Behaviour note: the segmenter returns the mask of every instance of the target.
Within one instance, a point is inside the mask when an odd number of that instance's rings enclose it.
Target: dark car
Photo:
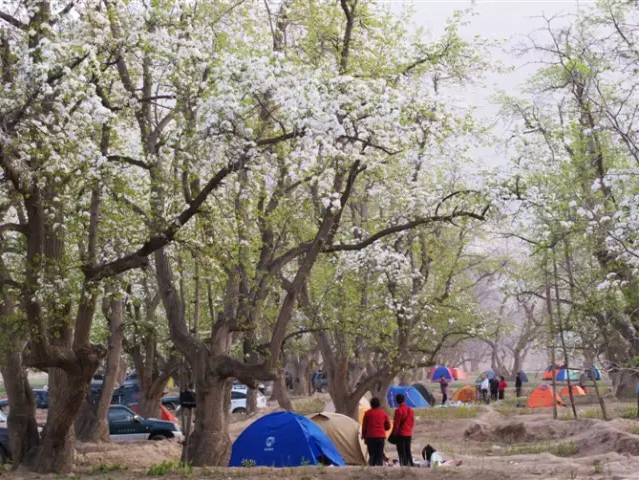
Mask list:
[[[36,405],[36,408],[41,409],[48,409],[48,391],[45,389],[33,389],[33,393]],[[3,398],[5,399],[0,399],[0,410],[4,410],[9,408],[9,403],[8,398]]]
[[[146,419],[138,415],[129,408],[123,405],[111,405],[108,414],[110,437],[112,441],[161,440],[171,438],[182,442],[183,436],[181,431],[175,423],[152,418]]]
[[[7,463],[11,458],[10,454],[9,443],[9,433],[8,428],[0,427],[0,464]]]
[[[168,409],[174,411],[178,410],[177,409],[180,405],[180,397],[177,395],[168,395],[161,398],[161,404],[167,408]]]

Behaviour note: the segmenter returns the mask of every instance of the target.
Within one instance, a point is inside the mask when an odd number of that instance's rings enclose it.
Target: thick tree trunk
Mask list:
[[[101,392],[97,401],[92,401],[90,396],[86,397],[75,425],[77,438],[82,441],[93,442],[102,441],[109,442],[109,430],[107,416],[113,393],[119,374],[123,340],[123,327],[122,329],[124,304],[122,299],[112,297],[109,302],[109,308],[104,310],[109,323],[110,333],[105,371]]]
[[[84,380],[80,377],[71,377],[61,369],[51,368],[49,372],[49,405],[46,425],[40,446],[33,462],[29,465],[32,470],[42,473],[63,473],[71,471],[73,467],[73,462],[75,439],[73,427],[74,421],[85,397],[90,380]]]
[[[345,386],[340,387],[335,387],[330,393],[335,407],[335,411],[358,421],[359,417],[359,405],[360,397],[354,395],[354,393],[348,392]]]
[[[139,414],[146,418],[159,418],[161,401],[163,394],[163,389],[159,390],[141,390],[139,400]]]
[[[189,438],[188,444],[183,447],[186,452],[185,460],[196,466],[227,466],[231,453],[231,441],[228,431],[228,416],[230,405],[230,399],[231,381],[217,378],[206,383],[196,382],[196,401],[194,429]]]
[[[632,399],[638,397],[638,387],[639,377],[638,373],[630,370],[612,370],[609,374],[613,384],[615,396],[620,399]]]
[[[30,456],[34,456],[39,444],[39,436],[35,416],[35,402],[25,369],[22,364],[22,356],[20,352],[9,352],[5,356],[0,369],[9,401],[9,413],[7,423],[9,434],[10,447],[14,468],[24,462],[28,462]]]

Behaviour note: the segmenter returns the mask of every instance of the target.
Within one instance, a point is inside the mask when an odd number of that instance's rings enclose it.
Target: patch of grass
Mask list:
[[[162,477],[169,474],[177,474],[183,477],[187,477],[190,476],[193,470],[192,466],[188,464],[185,464],[179,461],[164,461],[150,467],[146,475],[152,477]]]
[[[638,420],[639,416],[639,407],[635,404],[627,404],[623,405],[606,407],[607,413],[610,418],[621,418],[634,420]],[[579,410],[579,418],[587,418],[602,419],[602,413],[600,407],[593,407],[589,408]]]
[[[494,410],[500,414],[504,416],[524,415],[532,413],[530,409],[524,406],[517,405],[518,401],[514,401],[510,403],[501,403],[493,405]],[[525,405],[525,403],[522,404]]]
[[[639,406],[635,404],[621,407],[617,411],[620,417],[626,419],[639,419]]]
[[[561,457],[569,457],[578,454],[578,448],[574,442],[570,441],[556,444],[547,443],[515,444],[508,447],[504,455],[518,455],[544,453],[545,452]]]
[[[117,464],[108,464],[102,463],[98,465],[93,467],[92,467],[89,473],[93,475],[96,474],[103,474],[115,471],[123,470],[127,470],[129,468],[125,465]]]
[[[314,413],[322,412],[325,406],[326,402],[319,398],[313,398],[309,399],[292,400],[293,410],[299,413],[304,415],[308,415]]]
[[[420,417],[425,420],[443,420],[450,419],[473,418],[477,416],[481,409],[479,406],[471,405],[462,405],[464,406],[420,409],[415,409],[415,415]]]
[[[639,422],[637,421],[632,421],[627,423],[625,429],[630,433],[635,434],[639,434]]]

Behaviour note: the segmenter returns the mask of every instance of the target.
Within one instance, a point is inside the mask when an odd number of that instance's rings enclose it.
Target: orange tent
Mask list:
[[[451,373],[455,380],[461,380],[465,378],[466,376],[465,372],[462,369],[458,368],[450,368]]]
[[[532,408],[553,407],[554,399],[552,387],[546,384],[542,384],[535,388],[531,393],[528,398],[527,403],[527,408]],[[556,403],[560,405],[565,405],[557,392],[556,397]]]
[[[572,385],[572,392],[573,396],[586,396],[586,391],[582,388],[581,387],[576,385]],[[565,386],[561,389],[560,393],[560,397],[569,397],[569,390],[567,386]]]
[[[453,396],[453,400],[457,401],[466,402],[472,402],[476,400],[476,388],[470,385],[466,385],[455,392]]]

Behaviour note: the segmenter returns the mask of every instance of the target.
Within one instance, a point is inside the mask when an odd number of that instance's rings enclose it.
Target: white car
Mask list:
[[[232,387],[230,413],[247,413],[247,400],[248,386],[241,384],[234,384]],[[267,399],[259,390],[256,395],[257,408],[267,408]]]
[[[0,410],[0,427],[7,427],[7,418],[5,414]]]

